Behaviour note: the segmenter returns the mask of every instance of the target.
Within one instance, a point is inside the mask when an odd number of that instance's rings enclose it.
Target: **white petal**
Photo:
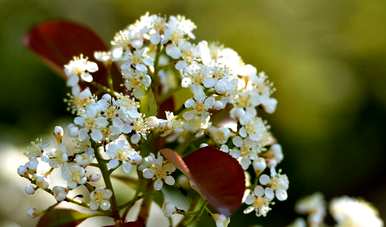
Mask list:
[[[131,143],[136,144],[140,141],[141,137],[138,133],[134,134],[130,137],[130,139]]]
[[[283,201],[287,199],[288,197],[287,192],[284,190],[279,190],[281,189],[277,190],[276,190],[275,194],[277,199],[280,201]]]
[[[98,142],[102,140],[103,139],[103,135],[101,131],[99,130],[93,129],[90,135],[92,139],[96,142]]]
[[[154,183],[154,189],[158,191],[162,189],[163,185],[163,181],[161,179],[157,179]]]
[[[250,158],[244,157],[242,157],[240,161],[240,163],[243,169],[246,170],[247,170],[251,163],[252,162],[248,159]]]
[[[173,59],[177,59],[181,56],[181,52],[175,45],[171,44],[170,44],[166,46],[166,54],[173,58]]]
[[[263,185],[267,185],[270,181],[271,180],[269,176],[265,174],[262,174],[259,179],[259,182]]]
[[[119,161],[117,159],[113,159],[109,161],[107,165],[107,166],[109,170],[114,169],[119,165]]]
[[[93,80],[93,78],[91,74],[89,73],[85,73],[87,72],[81,74],[81,79],[86,82],[92,82]]]
[[[248,205],[252,204],[254,202],[255,198],[253,195],[250,194],[246,196],[248,197],[245,198],[244,204],[245,203]]]
[[[92,72],[96,72],[98,69],[98,65],[96,63],[88,61],[86,65],[86,67],[87,71]]]
[[[67,81],[67,85],[72,87],[73,86],[77,85],[79,81],[79,77],[75,75],[70,75],[72,76],[69,76]]]
[[[263,187],[258,185],[259,186],[256,186],[254,190],[254,194],[259,197],[260,197],[264,196],[265,192],[264,188]]]
[[[164,178],[166,184],[170,185],[174,185],[175,181],[175,179],[171,176],[166,176],[165,179]]]
[[[98,205],[95,201],[91,201],[89,205],[90,209],[93,210],[97,210],[98,209]]]
[[[269,200],[273,200],[273,199],[275,196],[274,191],[270,188],[265,188],[265,197]]]
[[[123,172],[128,173],[130,173],[132,168],[132,165],[130,163],[126,162],[125,161],[122,165],[122,168]]]
[[[209,88],[214,87],[217,81],[215,79],[211,78],[207,78],[203,81],[203,85],[207,88]]]
[[[190,99],[186,100],[184,104],[186,108],[192,108],[193,107],[195,103],[193,99]]]
[[[245,214],[251,213],[254,209],[254,207],[252,206],[250,206],[246,208],[243,212]]]
[[[110,205],[111,206],[109,201],[105,200],[100,204],[100,208],[103,210],[107,210],[110,209]]]
[[[121,58],[123,53],[123,51],[122,47],[117,47],[113,49],[112,52],[112,56],[113,60],[117,60]]]
[[[143,174],[144,178],[149,179],[153,178],[154,174],[154,171],[148,168],[146,168],[143,170]]]

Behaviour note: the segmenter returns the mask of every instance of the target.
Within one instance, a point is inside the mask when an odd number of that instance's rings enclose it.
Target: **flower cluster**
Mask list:
[[[184,154],[190,152],[189,146],[201,147],[211,145],[228,154],[237,160],[245,171],[253,168],[255,183],[248,182],[245,201],[248,206],[244,213],[255,211],[257,216],[265,216],[276,199],[282,201],[287,199],[288,177],[276,168],[283,158],[282,148],[270,133],[270,125],[261,117],[263,112],[272,113],[276,110],[277,100],[271,96],[274,90],[265,73],[257,71],[255,67],[244,63],[239,55],[232,49],[203,41],[195,43],[193,31],[196,27],[193,22],[181,16],[164,17],[146,14],[133,24],[116,34],[112,41],[110,50],[95,52],[94,56],[99,64],[82,55],[76,57],[63,67],[71,93],[67,101],[71,112],[75,114],[74,121],[64,128],[56,126],[52,142],[45,144],[41,141],[36,141],[26,155],[30,160],[18,170],[20,175],[30,180],[31,184],[25,189],[29,195],[39,188],[53,194],[58,201],[69,200],[68,192],[79,187],[84,188],[88,193],[80,203],[87,203],[92,210],[100,209],[107,210],[111,208],[114,194],[105,176],[120,168],[127,176],[136,171],[138,179],[151,180],[154,190],[161,190],[165,184],[173,186],[176,167],[155,149],[155,141],[161,141],[164,147],[172,148]],[[106,67],[117,66],[121,80],[121,89],[117,90],[94,81],[93,74],[98,71],[98,64]],[[49,183],[48,176],[59,171],[67,184],[55,185]],[[170,98],[174,99],[173,108],[163,109],[161,107]],[[48,171],[38,174],[40,165],[48,165]],[[106,186],[100,187],[101,174]]]
[[[363,200],[345,196],[333,199],[330,203],[329,210],[336,223],[337,227],[353,226],[358,227],[383,227],[383,222],[378,215],[378,211],[370,204]],[[295,207],[298,213],[309,215],[308,216],[307,222],[300,218],[295,220],[291,227],[301,227],[310,226],[312,227],[325,226],[324,222],[324,218],[326,214],[326,203],[323,197],[319,192],[304,198],[297,203]]]

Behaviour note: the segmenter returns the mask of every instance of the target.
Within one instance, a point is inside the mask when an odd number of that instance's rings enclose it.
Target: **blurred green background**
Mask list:
[[[301,197],[316,191],[323,192],[328,199],[345,194],[363,197],[372,202],[380,211],[382,218],[386,219],[386,29],[386,0],[340,0],[336,1],[314,0],[239,0],[235,1],[213,0],[194,0],[190,1],[174,0],[151,1],[139,0],[134,1],[124,0],[0,0],[0,155],[27,144],[33,138],[46,134],[56,122],[70,118],[63,101],[66,91],[64,82],[45,66],[38,58],[23,47],[21,43],[22,37],[32,25],[48,19],[69,19],[90,26],[108,42],[114,33],[146,12],[166,14],[181,14],[193,20],[198,27],[196,31],[197,38],[220,42],[238,51],[245,61],[268,73],[277,90],[275,94],[279,101],[278,111],[269,118],[274,133],[282,144],[285,152],[285,159],[281,167],[289,175],[290,181],[289,201],[278,203],[265,219],[236,214],[230,226],[246,226],[257,224],[268,226],[282,226],[291,222],[295,216],[293,210],[294,202]],[[19,203],[25,203],[24,199],[12,200],[9,195],[21,195],[22,187],[11,185],[20,178],[4,176],[9,173],[2,170],[0,182],[0,219],[28,226],[29,221]],[[10,159],[2,158],[2,163]]]

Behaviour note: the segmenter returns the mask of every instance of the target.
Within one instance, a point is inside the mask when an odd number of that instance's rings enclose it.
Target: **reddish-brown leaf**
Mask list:
[[[157,117],[164,118],[166,118],[165,111],[171,111],[171,112],[175,111],[175,101],[173,96],[170,97],[162,102],[161,103],[158,109]]]
[[[107,47],[102,39],[95,33],[87,27],[71,22],[57,20],[59,21],[49,21],[41,23],[31,29],[24,37],[24,45],[40,56],[52,69],[64,77],[63,69],[65,64],[66,64],[75,56],[82,54],[92,60],[94,60],[94,51],[106,51]],[[99,70],[93,74],[94,81],[107,86],[107,78],[108,70],[103,64],[98,63]],[[116,67],[114,64],[111,71],[116,73]],[[120,83],[120,81],[113,81],[115,82]],[[114,77],[115,80],[118,79]]]
[[[44,214],[39,220],[37,224],[37,227],[75,227],[90,216],[89,214],[84,214],[74,210],[68,209],[54,209]]]
[[[190,178],[195,187],[214,209],[218,212],[225,215],[230,215],[239,208],[245,189],[245,179],[244,172],[239,163],[229,155],[213,147],[209,146],[207,147],[201,148],[182,159],[177,153],[169,149],[164,149],[160,152],[186,175]]]

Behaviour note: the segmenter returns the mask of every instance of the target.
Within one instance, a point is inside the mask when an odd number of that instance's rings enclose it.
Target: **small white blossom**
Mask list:
[[[326,214],[326,205],[322,194],[318,193],[306,197],[297,202],[295,208],[298,213],[304,214],[308,214],[308,223],[309,223],[314,226],[318,226],[322,223],[324,218]]]
[[[271,201],[267,198],[264,195],[264,190],[261,186],[257,186],[254,190],[253,192],[249,193],[246,197],[244,202],[248,205],[249,205],[243,212],[246,214],[250,213],[254,210],[257,217],[263,216],[264,218],[271,209],[270,206]]]
[[[169,185],[174,185],[175,181],[175,179],[170,174],[174,172],[176,170],[175,166],[171,163],[163,159],[163,157],[158,153],[157,159],[153,153],[150,154],[150,155],[145,158],[143,164],[139,167],[142,171],[144,178],[149,179],[153,179],[154,181],[154,189],[157,190],[161,190],[164,182]]]
[[[54,186],[52,190],[53,194],[55,198],[58,202],[65,200],[67,195],[67,189],[63,187],[59,186]]]
[[[122,167],[122,168],[125,173],[130,173],[133,164],[139,164],[142,160],[142,158],[138,152],[133,149],[127,140],[125,136],[120,136],[119,138],[106,145],[106,151],[107,155],[112,159],[108,162],[108,167],[109,169],[113,169],[117,168],[121,163]]]
[[[34,174],[33,180],[35,181],[35,185],[39,188],[44,189],[48,189],[49,185],[45,178],[43,176],[35,175]]]
[[[352,198],[345,196],[346,197],[337,198],[331,201],[330,206],[330,211],[332,215],[337,222],[337,227],[353,226],[358,227],[383,227],[383,222],[380,218],[377,211],[368,203],[364,201]]]
[[[89,147],[88,147],[86,151],[82,153],[78,154],[76,154],[75,158],[75,162],[81,166],[86,166],[93,162],[93,161],[95,157],[93,148]]]
[[[35,186],[31,184],[30,184],[26,186],[24,192],[25,190],[25,193],[29,195],[33,195],[35,192]]]
[[[95,210],[99,209],[106,210],[110,209],[111,206],[110,201],[112,194],[111,190],[102,188],[98,189],[96,189],[92,192],[90,194],[90,205],[89,203],[90,209]]]
[[[279,201],[283,201],[286,200],[288,196],[287,194],[287,190],[289,186],[289,182],[287,177],[286,175],[278,174],[274,176],[270,177],[266,174],[262,174],[259,179],[260,184],[268,187],[270,187],[265,189],[265,196],[270,199],[273,199],[275,196]]]
[[[77,92],[74,92],[79,90],[79,84],[78,86],[79,80],[81,80],[87,82],[92,82],[93,78],[91,74],[95,72],[99,69],[98,68],[97,64],[93,62],[88,60],[88,58],[83,56],[83,55],[78,56],[80,57],[74,57],[74,59],[69,62],[64,68],[64,71],[67,77],[67,85],[73,88],[73,92],[75,93]]]
[[[67,181],[67,184],[70,189],[74,189],[75,188],[79,185],[85,184],[87,180],[86,176],[85,175],[85,169],[82,167],[76,164],[65,164],[67,165],[63,166],[62,171],[63,178]]]

